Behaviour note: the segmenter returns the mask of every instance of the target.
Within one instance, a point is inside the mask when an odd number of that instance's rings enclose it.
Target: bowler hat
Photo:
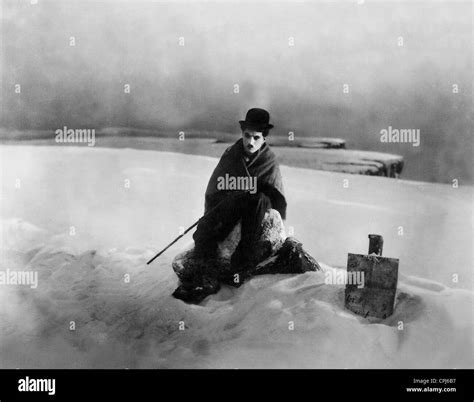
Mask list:
[[[247,111],[245,120],[240,120],[239,122],[242,128],[251,128],[259,131],[268,130],[274,127],[272,124],[269,124],[270,116],[266,110],[258,108],[253,108]]]

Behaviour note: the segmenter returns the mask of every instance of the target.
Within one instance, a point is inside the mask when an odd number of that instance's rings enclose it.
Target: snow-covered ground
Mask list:
[[[325,285],[325,272],[256,277],[238,289],[225,287],[198,306],[186,304],[170,296],[178,281],[170,266],[173,256],[191,244],[190,234],[148,267],[145,262],[202,214],[204,188],[217,160],[213,158],[160,152],[80,147],[1,146],[1,271],[24,270],[38,272],[38,286],[0,285],[0,368],[77,368],[108,367],[151,368],[474,368],[473,345],[472,222],[472,187],[452,186],[281,167],[289,205],[287,226],[326,270],[345,269],[348,252],[367,253],[369,232],[385,236],[384,255],[400,259],[397,305],[394,314],[384,321],[370,321],[343,309],[344,285]]]

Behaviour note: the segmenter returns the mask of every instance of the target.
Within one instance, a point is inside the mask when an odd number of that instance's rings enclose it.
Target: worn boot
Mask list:
[[[309,271],[319,271],[321,268],[316,260],[308,253],[303,248],[302,243],[293,237],[288,237],[278,251],[276,255],[257,265],[254,271],[253,275],[272,274],[303,273]]]
[[[198,304],[204,300],[209,295],[217,293],[220,289],[220,285],[218,280],[214,278],[204,278],[198,283],[192,283],[182,282],[178,287],[172,294],[175,298],[179,299],[187,303]]]

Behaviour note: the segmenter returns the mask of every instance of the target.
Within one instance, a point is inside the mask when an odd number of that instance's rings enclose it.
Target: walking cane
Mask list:
[[[175,239],[162,250],[151,259],[147,262],[147,266],[151,263],[162,254],[170,247],[174,244],[187,233],[197,225],[200,221],[202,219],[210,214],[214,211],[225,201],[230,197],[226,197],[221,201],[213,208],[210,210],[202,217]],[[234,195],[238,195],[242,193],[246,193],[248,191],[239,191],[233,194]]]
[[[175,239],[167,246],[161,251],[157,254],[151,259],[147,262],[147,266],[148,265],[151,263],[162,254],[170,247],[175,243],[199,223],[200,219],[196,222],[180,235]],[[217,204],[220,205],[220,204],[221,203]]]

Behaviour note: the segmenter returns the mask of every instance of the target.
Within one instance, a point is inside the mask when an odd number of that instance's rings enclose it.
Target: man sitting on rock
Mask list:
[[[201,219],[193,236],[195,243],[192,258],[183,265],[174,262],[173,267],[181,280],[181,284],[173,294],[177,298],[190,302],[199,302],[209,294],[218,292],[221,281],[238,287],[248,277],[255,273],[251,270],[276,251],[274,241],[270,240],[262,243],[263,221],[265,216],[267,225],[280,224],[280,230],[284,233],[282,219],[286,219],[286,211],[287,207],[279,165],[274,154],[266,142],[266,138],[273,125],[269,123],[270,117],[268,112],[262,109],[254,108],[248,111],[245,120],[240,121],[242,137],[224,152],[209,181],[205,195],[205,214]],[[230,259],[230,266],[224,262],[218,252],[218,244],[226,239],[240,221],[240,241]],[[283,238],[277,246],[282,246]]]

